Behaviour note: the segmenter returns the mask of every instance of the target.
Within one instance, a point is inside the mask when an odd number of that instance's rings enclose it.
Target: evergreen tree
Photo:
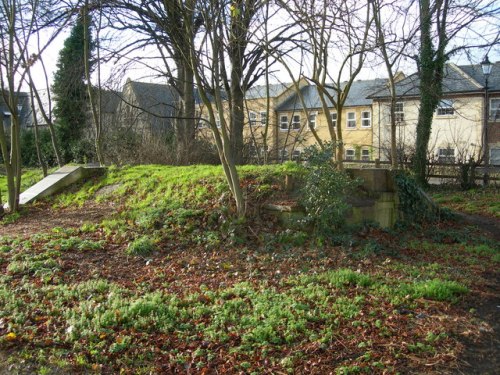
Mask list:
[[[88,36],[89,50],[92,51],[92,44],[90,36],[90,29],[84,26],[83,17],[79,16],[69,36],[65,41],[63,47],[60,51],[52,89],[56,100],[54,111],[56,118],[56,131],[62,151],[62,157],[65,162],[74,161],[80,162],[87,158],[91,157],[93,147],[84,140],[84,130],[87,120],[86,110],[87,106],[87,90],[85,80],[85,61],[84,48],[85,38],[84,31]]]

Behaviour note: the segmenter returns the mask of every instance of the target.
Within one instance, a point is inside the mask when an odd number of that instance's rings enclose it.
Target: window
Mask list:
[[[249,145],[249,157],[253,159],[258,158],[257,149],[258,148],[254,145]]]
[[[496,147],[496,148],[494,147],[490,149],[490,164],[496,165],[500,165],[500,148]]]
[[[208,120],[202,117],[200,119],[199,117],[198,123],[198,127],[197,125],[198,129],[200,129],[207,128],[209,123]]]
[[[308,122],[309,128],[316,129],[316,124],[317,114],[315,113],[310,113]]]
[[[257,113],[253,112],[249,112],[249,120],[250,126],[255,126],[257,123]]]
[[[285,149],[281,149],[279,153],[280,160],[283,161],[288,160],[288,151]]]
[[[300,115],[293,115],[292,124],[292,129],[295,130],[299,130],[301,125],[300,122]]]
[[[258,152],[259,150],[259,156],[262,158],[267,158],[268,151],[269,147],[267,145],[264,147],[259,147]]]
[[[396,102],[395,105],[395,120],[397,123],[402,122],[404,122],[405,118],[404,113],[404,102]]]
[[[436,113],[439,116],[450,116],[454,115],[453,101],[451,100],[441,100],[437,108]]]
[[[296,149],[294,150],[293,150],[291,159],[294,161],[300,161],[301,154],[301,150]]]
[[[356,126],[356,119],[355,112],[348,112],[347,115],[347,128],[355,128]]]
[[[489,120],[492,121],[500,121],[500,98],[496,98],[494,99],[490,99],[489,114]]]
[[[346,149],[345,152],[345,160],[354,160],[355,158],[355,150],[353,149]]]
[[[281,116],[280,117],[280,130],[284,131],[288,130],[288,116],[284,115],[283,115]]]
[[[370,150],[368,149],[362,149],[361,152],[361,160],[364,161],[370,161]]]
[[[331,114],[330,112],[333,127],[336,127],[337,125],[337,114],[336,112],[332,112]]]
[[[260,112],[260,121],[261,125],[265,126],[267,123],[267,112]]]
[[[364,127],[371,127],[371,112],[369,111],[363,111],[361,115],[361,126]]]
[[[455,150],[452,148],[442,148],[438,149],[438,162],[443,163],[454,163],[455,161]]]

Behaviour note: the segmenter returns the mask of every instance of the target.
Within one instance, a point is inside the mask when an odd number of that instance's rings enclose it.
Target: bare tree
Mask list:
[[[94,138],[94,142],[96,154],[98,161],[101,166],[105,165],[102,142],[103,141],[102,130],[102,116],[101,95],[102,91],[101,78],[101,67],[99,43],[100,34],[102,23],[102,7],[100,2],[94,7],[90,8],[88,0],[86,0],[81,10],[84,25],[83,29],[84,35],[84,55],[85,75],[87,83],[87,89],[90,109],[92,114],[92,119]],[[95,61],[97,65],[97,91],[91,81],[91,71],[90,67],[92,58],[90,50],[91,41],[90,40],[90,18],[89,14],[92,10],[97,11],[96,33],[95,40],[97,52],[97,57]]]
[[[342,124],[342,112],[352,85],[362,68],[369,48],[369,33],[373,20],[372,8],[366,3],[361,3],[354,1],[333,2],[326,0],[311,0],[306,2],[298,0],[280,2],[303,32],[303,37],[300,42],[294,41],[305,53],[312,66],[309,73],[304,75],[308,80],[316,86],[322,109],[325,115],[329,113],[332,105],[337,112],[337,123]],[[339,168],[343,168],[344,149],[342,127],[335,125],[328,114],[326,118],[331,140],[336,149],[336,158]]]
[[[419,19],[419,53],[416,57],[418,68],[420,96],[420,103],[417,127],[416,152],[413,169],[420,184],[426,184],[426,170],[428,146],[430,137],[433,114],[439,103],[442,93],[444,66],[449,58],[460,51],[489,46],[499,42],[499,36],[498,25],[500,21],[499,12],[496,1],[468,0],[418,0]],[[474,41],[463,37],[469,31],[477,35]],[[484,31],[478,33],[478,29]]]
[[[390,157],[392,168],[398,168],[397,124],[396,107],[396,103],[398,99],[396,92],[396,80],[397,68],[402,58],[407,52],[407,47],[414,38],[417,28],[412,26],[407,15],[411,8],[410,4],[406,4],[396,1],[371,0],[371,4],[373,8],[374,16],[375,36],[377,48],[373,51],[379,53],[385,66],[388,76],[388,85],[390,97]]]
[[[109,3],[111,16],[114,21],[114,27],[119,30],[128,31],[132,30],[143,37],[135,38],[133,42],[128,42],[118,51],[113,52],[117,55],[123,55],[149,45],[157,46],[163,65],[163,69],[158,71],[159,75],[167,78],[170,84],[178,93],[177,113],[174,120],[174,125],[176,136],[178,163],[183,164],[189,163],[194,144],[196,125],[196,115],[193,71],[187,53],[189,46],[193,44],[196,35],[203,22],[196,11],[197,0],[178,0],[159,2],[144,2],[132,0],[116,0]]]
[[[67,13],[68,4],[49,0],[44,1],[38,0],[13,0],[0,2],[0,37],[1,41],[0,58],[0,83],[3,100],[6,104],[10,113],[10,128],[6,130],[2,124],[0,128],[0,146],[3,160],[7,175],[8,203],[11,212],[18,212],[21,183],[21,163],[20,134],[21,126],[18,105],[19,95],[29,69],[26,60],[26,56],[32,56],[29,52],[31,37],[41,31],[36,22],[37,18],[44,20],[42,28],[52,27],[63,19]],[[53,39],[48,40],[39,53],[43,52]],[[48,8],[51,12],[47,13]]]

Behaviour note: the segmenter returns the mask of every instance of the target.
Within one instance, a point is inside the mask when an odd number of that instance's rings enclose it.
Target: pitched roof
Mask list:
[[[482,70],[481,65],[462,65],[457,68],[459,68],[475,80],[481,85],[481,92],[484,88],[485,80]],[[489,90],[494,91],[500,91],[500,62],[496,62],[492,64],[492,70],[488,80],[488,86]]]
[[[172,116],[176,108],[176,105],[179,99],[179,95],[173,87],[165,84],[150,83],[127,80],[126,86],[128,85],[131,91],[135,93],[136,103],[133,104],[156,117],[165,117]]]
[[[443,88],[443,95],[459,93],[480,93],[484,91],[485,79],[480,65],[467,65],[459,66],[450,63],[445,65],[444,69]],[[401,97],[408,96],[412,97],[420,95],[419,87],[420,81],[417,72],[396,83],[396,95]],[[500,91],[500,61],[493,64],[491,73],[488,84],[490,91]],[[384,98],[390,95],[387,87],[370,96],[373,98]]]
[[[375,92],[385,85],[387,81],[386,79],[376,79],[374,80],[359,80],[353,82],[344,105],[347,107],[356,106],[371,106],[372,100],[367,98],[369,95]],[[307,109],[318,109],[322,108],[320,99],[316,85],[307,85],[300,90],[303,96],[305,105]],[[279,111],[304,110],[300,97],[296,93],[276,108]],[[336,94],[333,89],[327,89],[330,94],[336,98]],[[328,106],[332,109],[333,103],[329,100],[327,100]],[[346,85],[345,81],[342,86]]]
[[[245,94],[246,99],[257,99],[266,98],[267,94],[266,85],[259,85],[251,88],[247,90],[246,95]],[[283,93],[290,85],[285,83],[280,83],[276,84],[269,84],[269,97],[276,97]]]

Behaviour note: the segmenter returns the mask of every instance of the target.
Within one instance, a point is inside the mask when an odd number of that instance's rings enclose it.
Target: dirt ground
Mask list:
[[[0,236],[8,235],[9,236],[19,236],[24,237],[32,235],[36,233],[45,232],[57,227],[70,228],[79,228],[84,222],[97,223],[111,215],[114,211],[113,206],[93,203],[86,203],[83,207],[77,208],[53,209],[50,205],[41,203],[23,209],[26,210],[21,217],[15,223],[0,225]]]
[[[463,343],[466,347],[465,355],[460,360],[462,366],[454,373],[461,374],[498,374],[500,353],[500,330],[499,325],[500,317],[499,280],[492,271],[488,284],[484,290],[470,301],[470,308],[476,310],[476,318],[484,322],[481,326],[482,333],[480,341],[467,341]],[[56,227],[72,228],[80,227],[84,222],[97,223],[109,216],[115,211],[113,207],[108,205],[100,205],[95,204],[87,204],[80,208],[62,209],[52,209],[48,204],[41,204],[27,208],[28,212],[23,215],[19,220],[12,224],[0,225],[0,236],[4,235],[25,237],[37,233],[48,231]],[[495,239],[500,242],[500,220],[490,217],[486,217],[477,215],[459,214],[463,221],[481,228]],[[6,354],[0,351],[0,375],[13,373],[26,374],[30,373],[30,362],[7,367],[5,362]],[[96,262],[106,267],[106,259],[97,259]],[[55,369],[54,374],[59,373]]]

